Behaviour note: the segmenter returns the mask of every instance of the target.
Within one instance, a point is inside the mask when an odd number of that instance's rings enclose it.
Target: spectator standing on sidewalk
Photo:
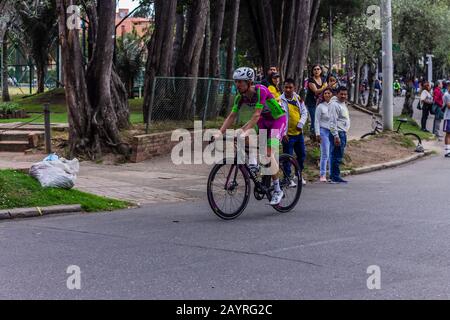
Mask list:
[[[281,98],[282,93],[280,89],[280,80],[281,82],[280,74],[277,73],[277,72],[273,72],[275,73],[272,73],[269,79],[269,84],[268,88],[269,90],[277,101],[279,104],[281,101],[280,96]]]
[[[422,111],[421,128],[421,130],[425,132],[429,132],[427,129],[427,121],[432,109],[433,101],[433,97],[431,93],[431,86],[429,81],[425,81],[423,85],[423,89],[420,96],[420,105],[419,109],[423,110]]]
[[[338,95],[337,94],[339,87],[339,83],[337,79],[337,77],[332,74],[328,77],[328,78],[327,82],[329,87],[332,91],[333,96],[334,95]],[[323,100],[319,102],[321,102],[324,100],[322,99]]]
[[[328,86],[325,80],[322,75],[323,71],[321,65],[313,65],[312,71],[311,78],[308,79],[308,89],[305,101],[306,106],[308,110],[311,120],[310,136],[313,141],[315,138],[315,113],[318,102],[318,99],[322,93]]]
[[[440,128],[441,122],[444,116],[443,105],[443,96],[444,96],[442,91],[443,87],[443,81],[439,80],[433,92],[433,112],[435,116],[434,122],[433,125],[433,134],[439,139],[443,137],[440,134]]]
[[[443,104],[445,112],[444,113],[444,125],[443,129],[446,134],[445,137],[445,157],[450,158],[450,92],[446,92],[443,99]]]
[[[308,112],[304,102],[296,92],[296,87],[295,80],[291,79],[286,79],[284,86],[284,94],[280,97],[281,101],[281,106],[287,113],[288,124],[287,127],[287,133],[283,139],[283,152],[290,155],[293,155],[295,151],[301,172],[304,168],[304,163],[306,156],[306,150],[303,132],[303,128],[308,118]],[[285,168],[287,176],[290,176],[291,172],[290,173],[291,168],[289,166]],[[303,186],[307,182],[303,179],[302,179]],[[291,180],[291,186],[294,187],[293,182]]]
[[[316,139],[321,143],[320,173],[320,182],[327,182],[327,172],[330,168],[330,153],[331,149],[330,140],[330,110],[331,100],[333,96],[332,89],[327,87],[323,93],[323,97],[324,101],[317,106],[316,113],[315,125]]]
[[[261,84],[265,86],[265,87],[269,87],[270,85],[270,81],[272,73],[278,73],[278,68],[276,66],[272,66],[268,69],[267,74],[267,78],[266,76],[263,80],[262,78]]]
[[[359,104],[364,105],[366,104],[365,99],[365,93],[366,89],[364,81],[361,81],[361,82],[359,86]]]
[[[349,111],[347,106],[348,92],[346,87],[340,87],[337,96],[337,100],[334,99],[330,105],[330,141],[332,146],[331,153],[331,164],[330,173],[331,183],[335,184],[346,183],[348,182],[340,177],[340,166],[343,160],[346,146],[347,144],[347,134],[351,126]]]

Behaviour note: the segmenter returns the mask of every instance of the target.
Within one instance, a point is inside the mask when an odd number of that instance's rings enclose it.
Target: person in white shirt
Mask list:
[[[423,86],[423,89],[420,97],[420,101],[422,113],[421,126],[421,130],[425,132],[429,132],[427,129],[427,121],[432,109],[433,103],[433,97],[431,93],[431,85],[429,81],[426,81]]]
[[[446,134],[445,139],[445,156],[446,158],[450,158],[450,93],[446,92],[443,99],[444,115],[444,127],[443,129]]]
[[[320,182],[327,182],[327,171],[329,171],[330,165],[330,153],[331,149],[330,140],[330,114],[329,116],[331,101],[333,94],[331,88],[327,88],[323,93],[323,97],[324,101],[318,105],[316,109],[315,126],[316,139],[321,145],[320,173]]]
[[[331,160],[330,177],[333,184],[347,183],[340,175],[340,166],[343,160],[345,150],[347,143],[347,134],[351,126],[349,111],[347,105],[348,92],[346,87],[341,86],[338,91],[337,100],[333,99],[330,108],[330,138],[332,147],[331,154]]]

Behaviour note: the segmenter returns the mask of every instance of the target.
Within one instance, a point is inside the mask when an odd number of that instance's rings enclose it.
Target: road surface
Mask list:
[[[252,201],[241,219],[230,222],[221,221],[212,214],[205,200],[159,205],[152,205],[135,210],[95,214],[79,214],[0,222],[0,299],[136,299],[376,299],[399,298],[450,298],[450,163],[440,155],[399,168],[352,177],[348,186],[338,186],[314,184],[306,187],[297,210],[289,214],[278,214],[264,203]],[[69,290],[67,286],[68,266],[78,266],[81,272],[80,281],[81,289]],[[369,266],[379,268],[381,289],[369,290],[367,285]]]

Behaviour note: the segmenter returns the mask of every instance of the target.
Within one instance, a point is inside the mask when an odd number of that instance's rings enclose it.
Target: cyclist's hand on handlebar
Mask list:
[[[221,139],[223,136],[224,135],[220,132],[215,134],[211,137],[210,142],[211,143],[217,142],[216,141]]]
[[[248,135],[248,131],[245,131],[245,130],[241,128],[241,129],[236,130],[236,132],[235,137],[239,139],[245,139]]]

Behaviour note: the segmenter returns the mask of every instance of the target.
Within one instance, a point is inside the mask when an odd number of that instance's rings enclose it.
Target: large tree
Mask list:
[[[2,101],[6,102],[10,101],[10,97],[9,93],[8,82],[9,77],[8,74],[8,38],[9,29],[14,20],[15,11],[13,9],[13,2],[10,0],[0,0],[0,41],[2,44],[2,56],[3,64],[0,76],[2,79],[3,87],[1,88],[2,92]]]
[[[261,57],[264,69],[266,70],[271,66],[278,66],[283,77],[295,78],[300,83],[306,63],[313,32],[320,6],[320,0],[282,0],[278,1],[264,0],[246,0],[245,4],[249,12],[250,20]]]
[[[148,58],[146,66],[144,92],[144,101],[143,112],[144,122],[147,123],[149,115],[150,108],[154,98],[153,95],[154,94],[153,89],[156,76],[168,76],[170,72],[172,49],[173,51],[173,31],[177,6],[177,0],[155,0],[154,4],[155,10],[155,28],[150,41],[148,44]]]
[[[88,15],[90,34],[93,46],[89,63],[86,70],[83,65],[83,58],[80,43],[78,25],[69,28],[68,22],[76,18],[76,13],[67,10],[73,5],[82,5],[77,0],[57,0],[57,11],[59,18],[59,37],[61,46],[65,91],[69,117],[69,132],[70,154],[75,155],[83,154],[92,159],[100,158],[104,149],[126,155],[130,153],[130,148],[122,141],[119,130],[128,124],[128,106],[125,88],[119,77],[113,68],[114,34],[116,4],[114,0],[88,1],[83,1],[84,10]]]

